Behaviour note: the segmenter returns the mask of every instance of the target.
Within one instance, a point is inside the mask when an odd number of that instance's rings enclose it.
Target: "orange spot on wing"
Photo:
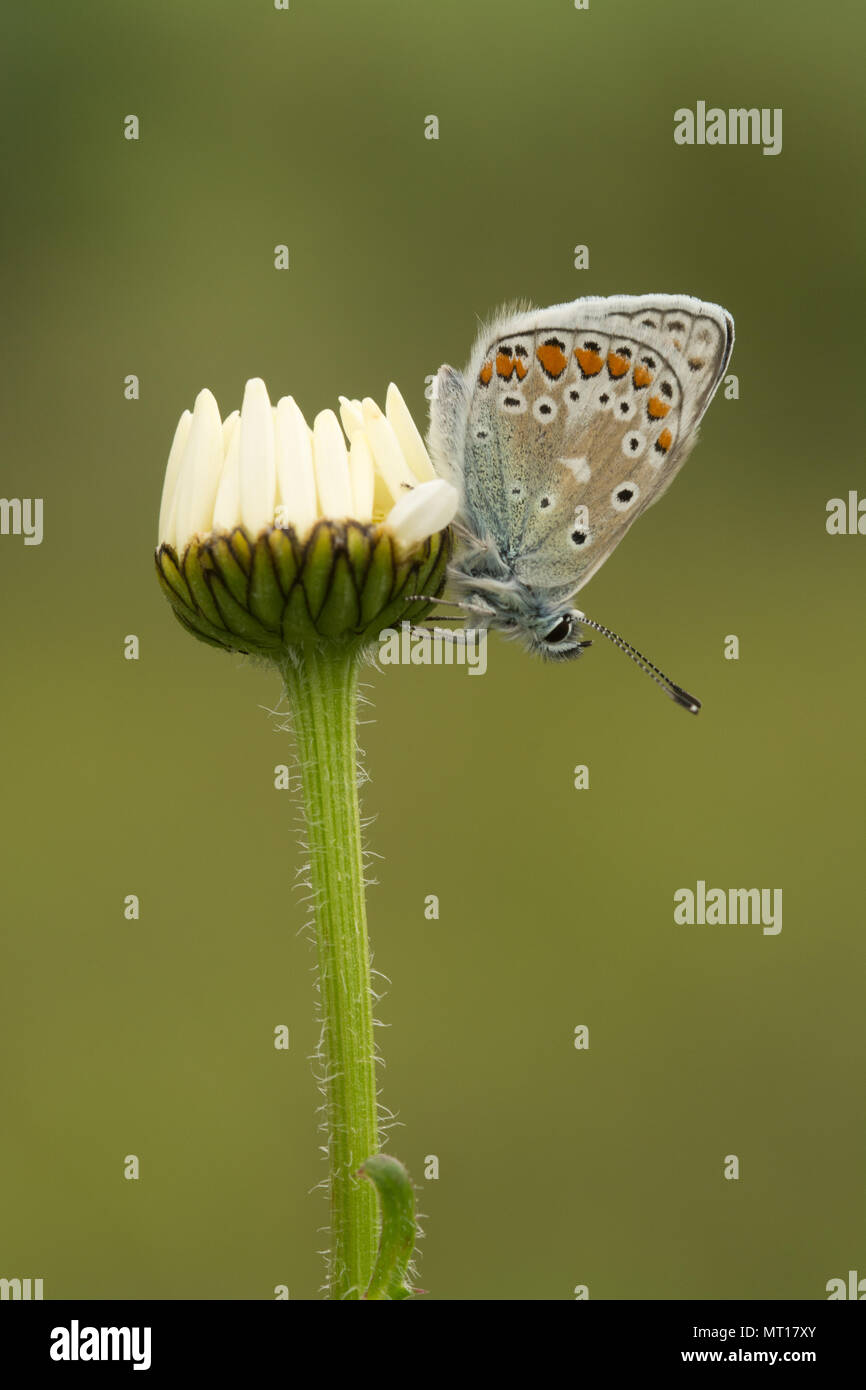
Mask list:
[[[635,387],[639,388],[643,388],[649,385],[653,379],[652,373],[643,365],[639,365],[634,368],[633,379]]]
[[[505,380],[510,380],[514,369],[514,363],[512,357],[509,355],[501,352],[496,355],[496,371],[498,376]]]
[[[629,360],[613,352],[609,352],[607,360],[608,368],[611,377],[616,378],[622,377],[628,372],[629,366]]]
[[[603,360],[597,352],[584,348],[575,348],[575,356],[582,372],[585,377],[594,376],[602,370]]]
[[[656,444],[656,448],[663,452],[667,452],[671,445],[672,441],[672,432],[667,428],[662,431]]]
[[[662,419],[666,416],[670,409],[670,404],[664,401],[658,396],[654,396],[649,399],[647,409],[648,415],[653,419]]]
[[[492,378],[493,372],[493,363],[487,360],[482,367],[479,374],[479,380],[484,386],[488,385]]]
[[[514,365],[518,379],[522,381],[528,372],[528,368],[520,358],[516,358]]]
[[[566,368],[568,359],[560,346],[554,343],[540,345],[536,351],[536,356],[547,375],[554,379],[560,376]]]

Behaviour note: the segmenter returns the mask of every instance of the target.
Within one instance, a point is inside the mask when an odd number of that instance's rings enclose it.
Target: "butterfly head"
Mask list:
[[[580,656],[583,649],[592,645],[591,640],[581,640],[579,621],[583,615],[575,610],[567,608],[560,611],[549,611],[542,613],[516,613],[512,610],[498,610],[486,617],[486,625],[499,631],[504,637],[520,641],[527,650],[548,660],[561,661],[574,659]]]
[[[579,625],[580,613],[570,608],[557,613],[541,615],[519,626],[516,635],[522,639],[529,650],[549,660],[561,661],[578,658],[584,649],[592,644],[590,640],[581,640]]]
[[[512,576],[505,573],[506,566],[501,565],[502,574],[482,573],[470,574],[456,566],[451,566],[450,575],[473,617],[467,620],[502,633],[506,638],[518,640],[532,653],[553,660],[565,660],[577,658],[591,642],[582,640],[579,624],[584,615],[562,600],[555,602],[523,585]]]

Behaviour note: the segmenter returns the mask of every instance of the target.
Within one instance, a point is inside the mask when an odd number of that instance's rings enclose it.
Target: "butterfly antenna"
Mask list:
[[[579,625],[588,627],[604,636],[627,655],[636,664],[674,701],[696,715],[701,707],[700,701],[673,682],[634,647],[609,628],[581,614],[578,619]]]

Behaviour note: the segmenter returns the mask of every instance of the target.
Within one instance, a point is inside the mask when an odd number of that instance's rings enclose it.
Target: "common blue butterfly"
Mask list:
[[[696,713],[701,705],[608,628],[588,618],[570,601],[605,561],[639,515],[665,492],[696,442],[698,426],[724,374],[734,342],[734,320],[724,308],[686,296],[648,295],[582,298],[548,308],[505,311],[481,330],[464,374],[444,365],[436,375],[428,443],[438,471],[454,483],[462,497],[457,519],[458,550],[449,572],[457,603],[471,613],[473,623],[519,637],[530,650],[551,658],[576,658],[590,642],[581,640],[582,626],[602,633],[634,659],[675,701]]]

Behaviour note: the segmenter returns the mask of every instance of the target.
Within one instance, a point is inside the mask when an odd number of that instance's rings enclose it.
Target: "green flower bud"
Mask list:
[[[384,526],[321,520],[303,541],[293,529],[271,527],[252,542],[244,528],[192,540],[179,558],[174,548],[163,542],[156,554],[157,572],[162,588],[182,626],[203,641],[235,651],[275,657],[287,647],[336,638],[348,639],[362,646],[375,641],[382,630],[422,616],[431,605],[407,598],[417,594],[436,596],[443,586],[450,548],[448,531],[434,532],[405,557]]]
[[[166,472],[155,562],[160,583],[180,623],[202,641],[231,650],[279,659],[288,647],[332,640],[364,645],[375,641],[381,629],[423,616],[431,605],[412,596],[435,596],[442,590],[450,551],[449,525],[458,506],[455,488],[435,475],[420,436],[397,389],[390,386],[385,416],[372,401],[341,403],[348,446],[333,411],[321,412],[311,431],[291,397],[272,407],[262,381],[248,381],[242,410],[221,421],[214,397],[205,390],[179,421]]]

